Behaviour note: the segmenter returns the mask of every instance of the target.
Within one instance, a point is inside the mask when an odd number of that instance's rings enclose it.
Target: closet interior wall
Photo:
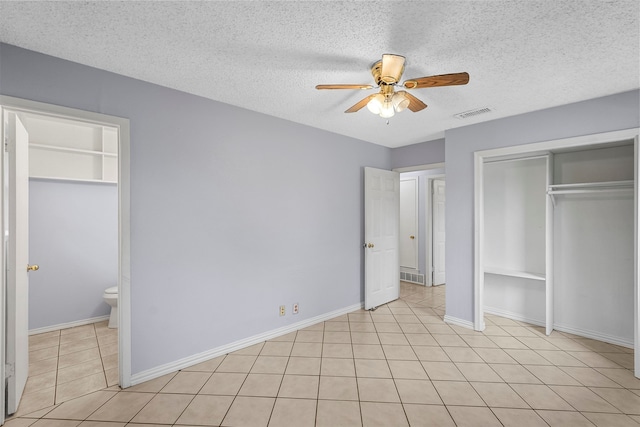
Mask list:
[[[484,292],[485,312],[544,326],[546,322],[547,304],[546,261],[546,194],[549,156],[536,157],[493,161],[484,164],[484,216],[485,220],[484,273]]]
[[[555,153],[554,157],[553,184],[550,192],[554,200],[554,233],[553,237],[554,269],[554,328],[567,332],[633,348],[634,320],[634,205],[633,186],[634,174],[634,145],[628,144],[622,146]]]

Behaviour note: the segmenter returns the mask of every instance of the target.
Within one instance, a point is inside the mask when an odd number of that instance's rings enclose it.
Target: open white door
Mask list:
[[[28,267],[28,202],[29,198],[28,171],[28,133],[15,113],[5,112],[7,151],[7,169],[4,174],[7,180],[8,202],[6,209],[8,232],[4,234],[7,240],[6,289],[6,336],[5,357],[7,381],[6,398],[7,405],[6,412],[11,415],[17,411],[28,376],[28,275],[29,267],[36,270],[38,266]]]
[[[395,172],[365,167],[365,241],[364,245],[365,255],[365,309],[371,309],[399,298],[399,174]]]
[[[441,285],[445,283],[445,180],[433,180],[433,197],[432,201],[433,235],[433,285]]]

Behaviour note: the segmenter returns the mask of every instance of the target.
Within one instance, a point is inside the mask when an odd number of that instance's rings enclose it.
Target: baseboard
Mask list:
[[[545,322],[535,319],[529,318],[520,314],[492,307],[485,306],[484,311],[485,313],[507,318],[531,324],[538,326],[544,327],[546,326]]]
[[[444,322],[450,324],[455,325],[469,329],[474,330],[474,326],[473,322],[461,319],[447,315],[445,315],[444,318]]]
[[[29,335],[32,335],[44,333],[52,331],[70,328],[99,322],[110,319],[108,315],[91,318],[70,322],[39,328],[29,330]]]
[[[633,338],[630,340],[626,340],[620,337],[616,337],[601,333],[558,324],[554,324],[553,327],[557,331],[569,333],[575,335],[600,341],[624,347],[633,349],[634,345]]]
[[[185,368],[201,363],[210,359],[224,355],[289,333],[363,308],[363,302],[346,307],[277,329],[272,330],[240,340],[203,352],[199,353],[150,369],[137,373],[131,376],[131,385],[136,385]]]

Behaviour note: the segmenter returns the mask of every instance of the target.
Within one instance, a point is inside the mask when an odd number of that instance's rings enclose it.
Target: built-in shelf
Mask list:
[[[110,153],[102,151],[90,150],[73,148],[63,147],[45,144],[31,143],[28,145],[33,148],[49,150],[58,151],[68,152],[73,153],[80,153],[94,155],[98,156],[117,157],[117,153]]]
[[[33,118],[28,123],[27,130],[29,134],[29,174],[31,178],[70,181],[117,183],[118,175],[118,129],[97,125],[60,120]]]
[[[545,274],[529,272],[510,270],[502,268],[494,267],[484,267],[484,274],[490,274],[506,276],[515,277],[534,280],[542,281],[546,280]]]
[[[117,181],[110,181],[102,179],[86,179],[64,178],[55,178],[43,176],[36,176],[32,175],[28,178],[31,179],[41,181],[51,181],[80,182],[84,182],[100,184],[117,184]]]

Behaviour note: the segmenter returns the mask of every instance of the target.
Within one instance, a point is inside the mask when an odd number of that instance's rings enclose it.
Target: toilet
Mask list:
[[[104,292],[103,297],[104,301],[111,306],[111,311],[108,326],[108,328],[118,328],[118,286],[107,288]]]

